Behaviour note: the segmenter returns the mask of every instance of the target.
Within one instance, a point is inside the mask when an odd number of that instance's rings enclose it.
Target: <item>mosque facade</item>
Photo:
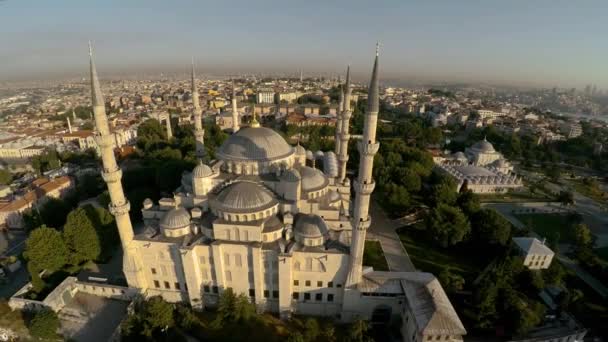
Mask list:
[[[223,291],[230,288],[236,293],[246,294],[261,312],[272,312],[286,318],[294,314],[325,316],[347,322],[359,318],[382,322],[401,318],[404,341],[440,340],[445,341],[461,341],[466,331],[437,279],[428,272],[382,272],[363,265],[363,254],[367,230],[373,223],[369,214],[370,196],[376,186],[372,177],[373,159],[380,146],[375,137],[379,105],[378,74],[378,55],[377,51],[370,83],[363,137],[358,143],[360,158],[358,178],[352,181],[345,175],[348,152],[351,89],[349,71],[342,92],[336,132],[336,151],[318,152],[306,151],[301,145],[291,146],[277,132],[259,125],[255,119],[249,127],[240,127],[236,119],[231,135],[217,151],[215,160],[204,164],[204,138],[199,101],[193,102],[194,109],[196,146],[199,163],[191,172],[183,174],[181,184],[172,198],[164,198],[155,203],[146,199],[141,208],[145,226],[144,232],[134,234],[128,213],[135,210],[125,198],[120,180],[122,175],[113,155],[106,114],[92,53],[90,65],[93,107],[98,131],[96,138],[102,151],[103,173],[111,197],[110,211],[115,216],[124,253],[123,270],[128,285],[148,296],[159,295],[168,301],[189,303],[195,310],[216,306]],[[193,66],[191,91],[197,95]]]

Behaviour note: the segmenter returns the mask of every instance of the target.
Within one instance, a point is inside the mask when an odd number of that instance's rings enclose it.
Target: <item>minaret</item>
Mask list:
[[[72,109],[72,117],[74,122],[76,122],[76,115],[74,109]]]
[[[70,134],[72,133],[72,129],[70,119],[69,117],[66,117],[67,122],[68,130]]]
[[[105,106],[94,62],[91,46],[89,42],[91,89],[92,105],[97,131],[95,137],[97,143],[100,149],[103,167],[102,172],[102,176],[107,185],[109,194],[111,201],[109,208],[110,213],[114,216],[119,233],[123,250],[123,272],[130,287],[145,289],[147,287],[143,273],[141,259],[133,242],[134,233],[129,215],[130,205],[124,194],[121,182],[122,172],[116,162],[113,150],[114,144],[114,138],[110,131],[105,110]]]
[[[167,112],[167,116],[165,121],[166,125],[166,129],[167,139],[169,140],[173,137],[172,135],[171,118],[171,114]]]
[[[342,184],[346,177],[346,169],[348,158],[348,144],[350,137],[349,131],[350,119],[352,115],[350,107],[350,98],[351,94],[350,81],[350,66],[348,66],[347,71],[345,87],[344,92],[344,104],[343,102],[344,109],[342,114],[340,134],[340,152],[338,156],[339,168],[339,180]]]
[[[237,108],[236,92],[235,87],[234,80],[232,80],[232,96],[231,100],[232,106],[232,129],[233,133],[236,133],[240,128],[240,120]]]
[[[337,113],[336,117],[337,117],[335,129],[335,152],[336,156],[339,156],[340,152],[340,141],[342,121],[342,116],[344,108],[344,94],[342,84],[340,83],[338,87],[339,87],[339,104]]]
[[[203,158],[205,153],[204,144],[204,130],[202,124],[202,113],[199,100],[199,94],[197,88],[195,79],[194,60],[192,60],[191,81],[191,91],[193,108],[193,112],[195,128],[195,132],[194,132],[196,143],[196,155],[199,160]]]
[[[358,177],[354,183],[354,187],[356,194],[353,212],[353,225],[352,240],[350,250],[350,263],[349,272],[345,286],[353,286],[360,282],[362,274],[362,263],[366,233],[371,223],[371,219],[369,215],[370,197],[375,187],[375,183],[372,177],[372,173],[374,157],[379,148],[379,144],[376,140],[376,132],[379,108],[378,65],[378,58],[379,44],[376,47],[376,55],[369,87],[368,96],[368,104],[365,116],[363,136],[362,140],[358,142],[358,148],[360,155],[360,159]]]

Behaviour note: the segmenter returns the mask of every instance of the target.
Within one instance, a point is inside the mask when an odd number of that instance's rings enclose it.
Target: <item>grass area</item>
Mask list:
[[[524,192],[511,192],[504,194],[478,194],[479,198],[481,202],[487,202],[510,203],[528,202],[535,201],[543,201],[550,202],[555,201],[555,197],[542,193],[534,193],[526,191]]]
[[[574,231],[573,226],[576,224],[570,216],[563,214],[515,214],[514,216],[534,232],[550,241],[555,241],[559,236],[559,242],[566,243],[572,243],[574,240]]]
[[[374,270],[379,271],[389,271],[388,265],[379,241],[365,241],[365,246],[363,260],[363,266],[371,266]]]
[[[445,249],[437,246],[434,242],[429,240],[425,235],[421,224],[401,228],[397,231],[401,241],[406,249],[415,267],[420,270],[438,275],[445,267],[449,266],[452,272],[459,274],[468,282],[473,280],[481,271],[485,266],[485,262],[489,261],[475,255],[475,253],[468,254],[469,251],[460,249],[456,246]]]
[[[604,192],[597,188],[584,184],[582,180],[578,179],[570,179],[566,182],[577,192],[596,201],[601,204],[608,205],[608,193]]]

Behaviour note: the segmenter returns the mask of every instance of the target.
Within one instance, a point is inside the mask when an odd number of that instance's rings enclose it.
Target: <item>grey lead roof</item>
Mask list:
[[[294,148],[287,144],[281,135],[271,129],[263,127],[247,127],[230,136],[222,145],[219,149],[218,154],[219,159],[242,161],[248,160],[261,161],[269,161],[284,158],[294,153]]]

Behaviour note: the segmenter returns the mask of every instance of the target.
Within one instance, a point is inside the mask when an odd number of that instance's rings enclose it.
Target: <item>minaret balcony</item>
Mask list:
[[[342,141],[346,141],[350,139],[351,135],[343,132],[340,135],[340,140]]]
[[[355,229],[360,231],[367,230],[371,225],[371,219],[369,216],[367,219],[360,221],[355,224]]]
[[[377,142],[372,143],[370,142],[359,141],[357,145],[358,147],[358,151],[359,151],[361,155],[373,156],[374,155],[378,152],[380,144]]]
[[[370,182],[364,183],[357,181],[354,182],[354,188],[356,192],[356,193],[364,195],[371,195],[375,187],[375,183],[372,179]]]
[[[117,169],[112,171],[103,169],[105,170],[102,173],[102,177],[106,183],[113,183],[118,182],[121,180],[122,176],[122,170],[118,168]]]
[[[117,204],[111,203],[110,202],[109,209],[110,213],[114,216],[118,216],[128,214],[130,210],[130,203],[126,200],[125,203],[116,205]]]
[[[348,155],[344,155],[340,154],[341,155],[338,155],[337,159],[341,162],[347,162],[349,158],[349,156]]]

